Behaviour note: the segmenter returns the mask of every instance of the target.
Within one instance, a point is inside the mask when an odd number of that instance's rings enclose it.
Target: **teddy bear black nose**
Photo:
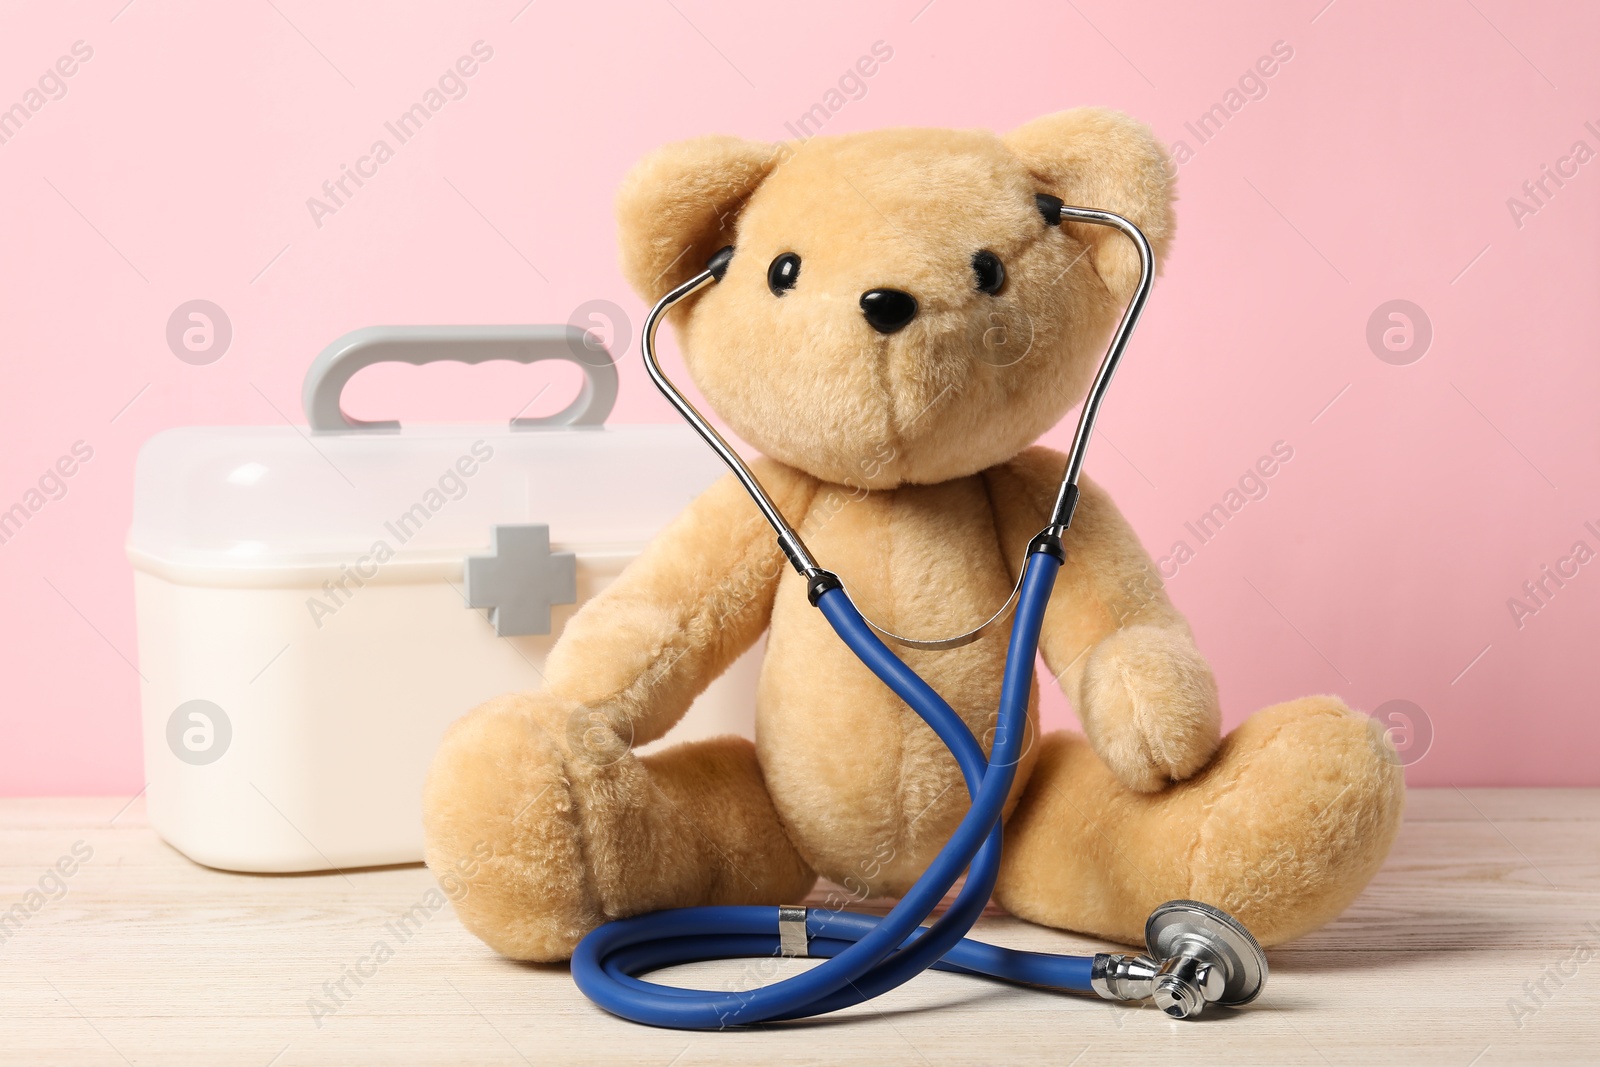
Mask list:
[[[869,324],[880,333],[889,334],[901,329],[914,318],[918,310],[917,300],[908,293],[893,289],[879,288],[866,291],[860,299],[860,305]]]

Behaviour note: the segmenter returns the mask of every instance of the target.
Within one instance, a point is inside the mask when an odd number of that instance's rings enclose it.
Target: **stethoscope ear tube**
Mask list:
[[[1078,482],[1089,441],[1103,401],[1130,339],[1141,317],[1153,283],[1155,266],[1153,250],[1141,229],[1123,216],[1111,212],[1062,205],[1060,212],[1062,218],[1093,225],[1108,226],[1119,230],[1135,245],[1140,261],[1140,278],[1115,330],[1111,343],[1085,398],[1048,530],[1063,532],[1069,527],[1078,499]]]
[[[656,335],[662,321],[675,305],[724,278],[734,256],[734,246],[725,246],[709,258],[706,269],[663,295],[648,313],[641,335],[641,350],[646,369],[653,383],[737,478],[775,532],[781,551],[807,584],[812,603],[816,605],[822,592],[839,584],[839,577],[819,565],[796,530],[790,525],[751,469],[662,369],[656,353]],[[1046,224],[1057,228],[1062,220],[1115,228],[1134,243],[1140,259],[1140,279],[1115,329],[1112,340],[1085,397],[1058,493],[1048,523],[1030,545],[1053,544],[1058,555],[1062,550],[1061,539],[1071,524],[1079,496],[1078,482],[1089,441],[1108,388],[1147,301],[1154,275],[1154,256],[1146,236],[1132,221],[1112,212],[1062,205],[1052,197]],[[984,622],[952,637],[925,639],[902,636],[869,620],[864,620],[876,633],[901,646],[922,650],[946,650],[970,644],[995,628],[1009,616],[1020,596],[1022,572],[1019,567],[1017,581],[1005,603]]]

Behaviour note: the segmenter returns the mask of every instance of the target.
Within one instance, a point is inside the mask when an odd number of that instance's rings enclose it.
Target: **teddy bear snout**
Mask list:
[[[860,299],[860,305],[868,323],[877,331],[884,334],[894,333],[912,321],[918,310],[918,301],[911,295],[899,290],[887,288],[876,288],[864,292]]]

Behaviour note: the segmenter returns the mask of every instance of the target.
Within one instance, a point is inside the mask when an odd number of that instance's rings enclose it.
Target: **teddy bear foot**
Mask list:
[[[608,920],[658,909],[712,904],[785,903],[804,898],[816,878],[783,833],[749,741],[734,736],[681,745],[641,759],[605,726],[605,715],[562,705],[539,692],[498,697],[451,726],[429,772],[424,795],[426,858],[464,925],[497,951],[512,958],[550,962],[568,959],[581,936]]]
[[[1227,736],[1210,764],[1195,776],[1155,793],[1138,793],[1120,784],[1081,736],[1062,731],[1045,737],[1030,782],[1006,828],[1006,846],[996,899],[1012,913],[1032,921],[1139,944],[1148,913],[1167,899],[1204,900],[1234,915],[1266,946],[1290,940],[1332,919],[1352,901],[1381,866],[1398,829],[1404,793],[1402,768],[1380,725],[1331,697],[1311,697],[1264,709]]]

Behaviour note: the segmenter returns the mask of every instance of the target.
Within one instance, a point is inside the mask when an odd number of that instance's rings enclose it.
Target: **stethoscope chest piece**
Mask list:
[[[1147,948],[1156,959],[1167,961],[1191,961],[1221,970],[1223,979],[1220,994],[1205,1000],[1231,1007],[1247,1004],[1257,998],[1264,987],[1268,971],[1267,959],[1259,943],[1236,919],[1212,906],[1197,901],[1175,900],[1161,905],[1148,917],[1145,933]],[[1164,983],[1172,988],[1172,993],[1164,997],[1162,980],[1157,979],[1155,996],[1158,1006],[1169,1013],[1186,1015],[1192,1012],[1173,1013],[1168,1002],[1177,1003],[1183,994],[1178,981]],[[1175,974],[1190,968],[1175,965],[1168,971]]]
[[[1256,1000],[1264,987],[1269,969],[1264,951],[1252,935],[1233,917],[1210,905],[1192,900],[1172,900],[1158,907],[1149,917],[1144,931],[1148,955],[1099,954],[1093,960],[1091,985],[1105,999],[1122,1000],[1152,999],[1163,1012],[1175,1018],[1187,1018],[1200,1013],[1208,1003],[1234,1008]]]

